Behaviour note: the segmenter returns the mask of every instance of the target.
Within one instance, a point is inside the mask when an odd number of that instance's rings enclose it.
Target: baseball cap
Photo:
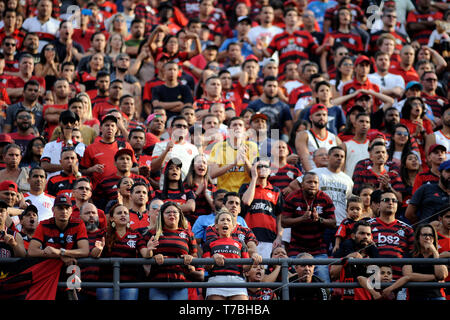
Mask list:
[[[72,122],[70,123],[75,122],[80,120],[79,116],[72,111],[70,110],[65,110],[60,114],[59,121],[60,122],[65,123]]]
[[[36,206],[32,204],[29,205],[24,209],[20,215],[20,218],[22,218],[28,214],[26,213],[32,212],[36,213],[38,216],[38,210]]]
[[[409,82],[408,82],[405,88],[405,92],[406,91],[412,88],[413,87],[419,87],[419,90],[423,90],[423,87],[421,83],[416,81],[411,81]]]
[[[106,121],[110,120],[116,123],[117,125],[117,121],[118,121],[116,117],[115,116],[111,114],[109,114],[105,115],[102,119],[101,124],[102,126]]]
[[[215,42],[209,41],[205,48],[205,50],[212,49],[217,50],[218,52],[219,47],[214,43]]]
[[[164,52],[162,52],[158,54],[156,58],[155,62],[159,62],[161,59],[165,58],[170,59],[170,56],[166,53]]]
[[[251,60],[258,62],[259,62],[259,60],[255,55],[251,54],[247,56],[245,60],[246,61],[253,61]]]
[[[10,190],[13,191],[18,192],[18,187],[16,183],[14,181],[10,180],[6,180],[0,183],[0,191],[6,191]]]
[[[258,112],[254,114],[253,114],[250,120],[250,122],[254,121],[254,120],[259,118],[260,119],[264,119],[262,120],[268,121],[268,116],[263,113]]]
[[[169,159],[164,169],[164,172],[169,168],[171,164],[174,164],[180,168],[182,168],[182,163],[180,159],[176,157],[172,157],[174,158]]]
[[[251,26],[252,21],[251,20],[248,16],[242,16],[238,18],[237,21],[238,24],[244,21],[247,21]]]
[[[313,114],[319,111],[324,110],[328,113],[328,110],[326,106],[322,104],[315,104],[311,107],[310,111],[310,115],[314,115]]]
[[[439,171],[447,170],[450,169],[450,160],[447,160],[440,164],[439,169]]]
[[[13,139],[11,138],[9,134],[2,133],[4,134],[0,134],[0,143],[5,143],[9,144],[10,143],[14,143]]]
[[[369,140],[371,142],[377,138],[383,138],[385,141],[386,139],[385,135],[381,132],[377,130],[370,130],[367,135],[367,137]]]
[[[356,60],[354,64],[355,66],[363,62],[368,62],[370,64],[371,61],[370,60],[367,56],[363,55],[360,55]]]
[[[444,151],[445,152],[447,151],[446,147],[440,144],[434,144],[429,147],[428,155],[429,154],[430,154],[436,150],[439,149]]]
[[[355,97],[355,101],[356,101],[364,97],[366,97],[370,98],[371,96],[368,94],[361,92]]]
[[[63,194],[56,196],[54,203],[54,206],[72,206],[72,203],[70,199],[67,195]]]
[[[123,149],[120,149],[115,153],[114,160],[117,160],[118,157],[124,154],[128,155],[133,158],[133,156],[134,152],[130,149],[126,148],[121,148]]]

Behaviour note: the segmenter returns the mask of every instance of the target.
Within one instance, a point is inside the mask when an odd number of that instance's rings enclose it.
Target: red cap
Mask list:
[[[165,58],[170,59],[170,57],[167,53],[163,52],[162,52],[158,54],[155,60],[155,62],[159,62],[161,59],[165,57]]]
[[[5,180],[0,183],[0,191],[13,191],[18,192],[18,187],[16,183],[14,181],[10,180]]]
[[[120,149],[115,153],[114,160],[117,160],[118,157],[124,154],[128,155],[132,158],[133,158],[134,152],[133,150],[127,148],[123,148],[121,149]]]
[[[328,110],[326,106],[322,104],[315,104],[311,107],[310,111],[310,115],[314,115],[313,114],[319,111],[324,110],[328,113]]]
[[[366,56],[364,55],[360,55],[356,60],[354,65],[356,66],[357,65],[363,62],[368,62],[369,64],[371,63],[370,59]]]
[[[0,134],[0,143],[14,143],[13,139],[11,138],[9,134],[8,134],[2,133],[4,134]]]
[[[264,120],[267,121],[268,121],[268,116],[262,113],[258,112],[254,114],[253,114],[250,120],[251,123],[254,120],[259,118]]]
[[[70,197],[69,197],[65,194],[61,194],[57,196],[54,201],[54,206],[72,206],[72,201],[71,203]]]
[[[259,62],[259,60],[255,55],[251,54],[247,56],[245,60],[245,61],[249,61],[253,60],[257,62]]]
[[[436,149],[440,149],[444,151],[445,152],[447,151],[446,147],[440,144],[434,144],[429,147],[428,155],[429,154],[430,154],[436,150]]]
[[[369,130],[368,134],[367,132],[367,137],[369,140],[371,142],[377,138],[383,138],[385,141],[386,139],[385,135],[381,132],[377,130]]]

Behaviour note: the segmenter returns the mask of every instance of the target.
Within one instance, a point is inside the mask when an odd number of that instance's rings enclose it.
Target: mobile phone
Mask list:
[[[93,14],[91,9],[84,9],[86,8],[82,9],[81,13],[83,14],[81,15],[92,16],[92,14]]]

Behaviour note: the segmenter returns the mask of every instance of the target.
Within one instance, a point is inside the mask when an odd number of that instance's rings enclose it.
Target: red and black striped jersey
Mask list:
[[[260,185],[256,186],[252,203],[249,206],[243,205],[241,214],[245,217],[246,222],[248,226],[253,232],[258,240],[262,242],[268,242],[272,243],[276,238],[277,234],[277,219],[283,208],[283,200],[281,192],[277,187],[273,187],[269,182],[265,188]],[[239,192],[241,197],[249,187],[249,183],[241,185]]]
[[[244,242],[239,240],[234,239],[231,237],[229,238],[218,238],[218,239],[206,242],[203,248],[203,258],[212,258],[214,254],[218,254],[222,255],[226,259],[241,259],[249,258],[248,250]],[[244,278],[242,265],[229,265],[225,264],[224,266],[214,266],[210,271],[211,276],[224,275],[230,275],[239,276]]]
[[[379,49],[377,45],[377,42],[380,37],[384,34],[388,33],[395,37],[395,48],[399,53],[402,48],[402,47],[410,42],[409,36],[400,32],[396,30],[389,32],[384,30],[380,30],[370,34],[369,46],[368,50],[369,56],[373,57],[375,54]]]
[[[129,210],[130,224],[130,229],[135,230],[143,228],[147,228],[149,225],[149,216],[147,212],[147,211],[141,213],[141,212],[134,211],[134,210],[130,208]]]
[[[331,23],[331,28],[334,30],[338,29],[337,28],[336,23],[339,9],[342,7],[348,7],[350,10],[352,17],[352,24],[353,26],[357,26],[359,21],[360,23],[364,22],[365,15],[362,9],[358,6],[354,4],[350,3],[351,4],[345,5],[337,4],[337,5],[326,10],[324,16],[324,20],[329,20]],[[328,30],[324,30],[324,32],[328,32]]]
[[[444,97],[437,95],[431,96],[426,93],[422,90],[421,96],[424,100],[424,102],[430,106],[432,110],[434,116],[440,118],[442,115],[442,109],[446,103],[447,104],[448,104],[448,100]]]
[[[255,291],[248,290],[248,296],[249,300],[258,301],[277,300],[277,296],[273,290],[269,288],[259,288]]]
[[[345,46],[349,51],[353,55],[357,55],[361,53],[365,50],[362,38],[359,34],[353,32],[345,33],[337,31],[333,31],[328,33],[327,33],[323,41],[326,42],[330,36],[334,39],[335,44],[340,44]],[[331,55],[329,55],[329,61],[333,61]]]
[[[15,256],[14,254],[14,250],[12,246],[4,241],[0,241],[0,258],[11,258]],[[14,229],[7,228],[6,231],[7,234],[10,235],[15,238],[17,231],[13,230]]]
[[[390,183],[395,191],[400,192],[404,192],[405,188],[400,176],[397,172],[391,169],[390,171],[385,170],[379,175],[373,171],[371,165],[365,169],[353,173],[353,178],[352,176],[354,182],[353,193],[356,194],[364,184],[372,184],[375,188],[375,189],[379,188],[380,183],[378,177],[387,173],[390,179]]]
[[[223,103],[226,111],[235,109],[233,102],[227,99],[220,99],[216,101],[207,100],[206,98],[202,98],[195,100],[193,106],[195,110],[209,110],[213,104],[218,103]]]
[[[335,236],[338,237],[342,238],[342,241],[344,241],[350,238],[353,228],[357,221],[354,220],[349,218],[345,218],[341,223],[338,228],[336,232]]]
[[[239,81],[233,83],[233,89],[229,92],[223,94],[226,95],[227,99],[234,100],[235,109],[236,115],[240,115],[243,110],[247,107],[250,101],[255,97],[259,98],[263,92],[259,85],[256,82],[247,84],[244,88]]]
[[[122,238],[115,232],[115,240],[109,248],[108,246],[109,240],[107,235],[105,240],[106,244],[103,249],[101,257],[104,258],[114,257],[121,258],[136,258],[140,257],[139,249],[146,248],[147,242],[141,241],[141,236],[139,232],[130,230],[127,231]],[[137,280],[138,268],[140,266],[132,265],[121,265],[120,280],[122,282],[132,282]],[[113,269],[111,265],[100,265],[99,280],[102,281],[112,281],[113,275]]]
[[[390,224],[386,224],[379,218],[373,218],[368,221],[371,224],[373,241],[377,246],[380,258],[402,258],[412,251],[414,242],[414,231],[409,225],[397,219]],[[397,266],[393,265],[394,276],[397,277],[401,275],[401,266]]]
[[[411,23],[424,22],[428,22],[432,21],[443,20],[443,13],[439,11],[434,12],[432,11],[425,13],[421,13],[415,10],[413,11],[409,11],[407,17],[406,21],[407,25]],[[413,41],[418,41],[420,45],[427,45],[431,34],[434,30],[431,28],[426,28],[417,32],[411,31],[410,34]]]
[[[326,254],[327,250],[323,237],[325,229],[324,225],[317,222],[307,222],[291,227],[291,241],[288,247],[288,256],[295,256],[302,252],[307,252],[313,255]],[[335,207],[330,197],[325,193],[319,190],[312,201],[307,201],[304,196],[302,190],[301,190],[288,194],[285,200],[282,215],[288,218],[295,218],[304,215],[308,208],[315,208],[320,217],[324,219],[335,219]]]
[[[267,48],[267,50],[271,55],[276,52],[278,52],[279,58],[279,72],[283,74],[285,66],[288,61],[294,61],[298,64],[301,60],[308,59],[312,60],[319,45],[314,40],[312,36],[308,31],[302,30],[296,30],[291,34],[286,31],[283,32],[274,36],[271,42]]]
[[[290,164],[287,164],[281,168],[272,168],[272,171],[271,175],[269,176],[268,180],[273,186],[278,188],[282,190],[287,187],[290,183],[298,177],[302,175],[301,171],[296,167]],[[277,172],[273,172],[275,170]]]
[[[195,198],[195,210],[191,215],[192,218],[195,222],[199,216],[203,215],[207,215],[214,211],[214,210],[208,202],[203,193],[197,196],[195,196],[195,192],[196,192],[198,188],[198,184],[194,183],[193,188],[189,188],[189,186],[185,183],[184,187],[186,191],[187,190],[191,190],[194,194]],[[206,192],[210,193],[212,198],[212,194],[218,190],[214,184],[208,184]]]
[[[365,170],[372,166],[373,164],[373,162],[368,158],[367,158],[357,162],[357,163],[354,170],[354,176],[356,172],[356,174],[359,174],[360,171]],[[400,168],[399,167],[395,162],[391,161],[387,161],[385,165],[385,169],[388,171],[392,171],[400,172]]]
[[[95,282],[99,280],[100,265],[80,265],[81,273],[81,280],[84,282]],[[89,245],[90,252],[95,246],[96,241],[102,241],[102,239],[106,234],[104,229],[97,229],[96,231],[87,233],[88,237]],[[91,296],[95,296],[96,292],[95,288],[84,288],[86,294]]]
[[[417,174],[415,178],[413,187],[412,192],[413,195],[417,190],[419,188],[424,184],[437,183],[439,182],[439,176],[434,174],[429,168],[427,171]]]
[[[57,175],[50,178],[47,183],[45,192],[55,197],[61,194],[66,194],[70,197],[72,197],[73,186],[75,182],[78,178],[72,174],[68,175],[62,170],[61,173]]]
[[[190,255],[197,258],[197,244],[193,233],[189,230],[180,228],[176,230],[163,229],[163,232],[159,238],[159,245],[153,252],[154,256],[161,253],[164,257],[171,258],[179,258],[183,255]],[[152,265],[150,276],[151,281],[166,282],[182,282],[186,281],[186,266],[182,265]],[[142,241],[144,241],[146,245],[149,240],[156,232],[155,230],[150,230],[143,235]]]
[[[94,98],[91,99],[92,106],[93,106],[98,103],[105,102],[108,100],[109,96],[103,96],[95,95]],[[100,120],[99,118],[98,120]]]
[[[232,232],[231,236],[233,239],[242,241],[246,244],[248,244],[248,242],[252,241],[256,244],[258,244],[258,241],[256,237],[250,228],[247,228],[238,224]],[[219,238],[219,235],[217,230],[214,225],[213,225],[206,227],[205,234],[205,242],[212,241]]]
[[[166,194],[161,190],[156,190],[155,193],[154,198],[160,199],[164,202],[166,202],[170,201],[175,202],[181,205],[185,204],[188,200],[195,200],[195,196],[192,190],[186,189],[182,192],[179,190],[168,189]],[[188,214],[184,215],[191,224],[192,225],[195,221],[194,216],[195,218],[195,213],[194,215]]]
[[[48,246],[58,249],[63,248],[68,250],[77,249],[78,247],[77,242],[81,240],[86,240],[88,239],[85,225],[83,221],[78,218],[70,217],[67,227],[64,231],[60,230],[56,225],[54,216],[51,218],[47,219],[40,222],[33,236],[32,240],[35,240],[41,243],[43,249]]]
[[[372,90],[379,93],[380,89],[377,85],[373,83],[367,78],[365,82],[362,83],[355,79],[352,81],[345,84],[342,89],[342,96],[350,94],[360,89]],[[353,106],[355,103],[355,99],[349,99],[345,104],[345,106],[343,106],[343,110],[346,114],[348,110],[350,110]],[[373,106],[374,110],[372,111],[377,111],[379,103],[378,99],[375,99],[374,102]]]
[[[19,64],[18,60],[5,60],[5,63],[4,72],[13,73],[18,73],[19,71]]]
[[[288,104],[293,108],[299,99],[312,96],[312,90],[309,85],[303,85],[299,87],[292,90],[289,96]]]

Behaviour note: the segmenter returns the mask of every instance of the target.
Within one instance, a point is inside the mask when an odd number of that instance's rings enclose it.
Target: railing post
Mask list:
[[[113,300],[120,300],[120,288],[119,284],[120,280],[120,262],[116,260],[115,260],[113,264]]]
[[[281,273],[283,286],[282,287],[282,300],[284,300],[288,301],[289,299],[289,287],[288,282],[289,284],[288,273],[289,265],[286,259],[282,259],[283,261],[281,264]]]

